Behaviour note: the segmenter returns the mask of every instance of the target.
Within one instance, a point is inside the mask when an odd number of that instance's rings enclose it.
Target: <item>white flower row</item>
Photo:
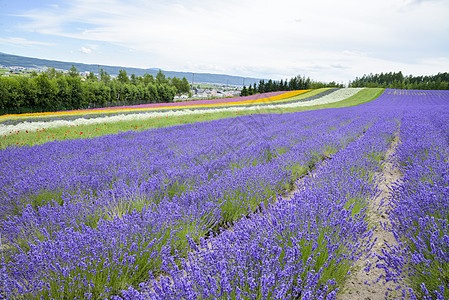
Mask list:
[[[15,125],[6,125],[0,124],[0,135],[8,135],[20,131],[34,131],[44,129],[67,126],[86,125],[104,123],[113,123],[121,121],[124,122],[129,121],[168,116],[180,116],[198,113],[202,114],[232,111],[253,110],[255,111],[265,109],[278,109],[325,104],[341,101],[358,93],[363,88],[344,88],[310,101],[267,105],[239,106],[205,109],[183,109],[168,111],[153,111],[146,113],[139,113],[122,115],[108,116],[87,119],[83,118],[80,118],[72,120],[58,120],[46,122],[35,121],[31,122],[26,121]]]

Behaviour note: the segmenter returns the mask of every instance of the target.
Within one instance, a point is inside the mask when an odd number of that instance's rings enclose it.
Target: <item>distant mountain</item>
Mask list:
[[[0,65],[7,66],[15,66],[37,68],[51,67],[56,69],[69,70],[73,64],[79,72],[89,72],[98,73],[98,65],[59,61],[42,59],[20,56],[8,54],[0,52]],[[194,83],[212,83],[219,84],[240,85],[244,82],[247,87],[250,84],[258,83],[262,79],[257,78],[253,78],[220,74],[204,73],[194,73]],[[125,69],[128,75],[134,74],[138,76],[141,76],[147,73],[155,76],[159,70],[158,68],[151,68],[147,69],[113,66],[99,65],[106,72],[112,75],[118,75],[120,69]],[[176,77],[180,78],[185,77],[190,83],[192,80],[192,72],[185,72],[169,71],[161,70],[168,77]]]

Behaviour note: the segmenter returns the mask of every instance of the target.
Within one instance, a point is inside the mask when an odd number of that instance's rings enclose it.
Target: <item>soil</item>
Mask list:
[[[383,279],[376,282],[381,275],[384,275],[384,270],[375,267],[376,258],[374,253],[381,253],[382,249],[388,249],[385,244],[394,245],[398,245],[392,233],[386,230],[381,226],[381,222],[389,226],[390,224],[387,212],[387,205],[390,194],[390,187],[395,182],[400,182],[402,175],[395,163],[395,159],[394,155],[396,146],[399,142],[399,138],[397,136],[386,153],[384,165],[382,171],[377,173],[378,183],[378,188],[382,191],[369,205],[368,217],[370,226],[375,226],[373,233],[373,240],[377,239],[368,258],[365,256],[355,263],[354,268],[341,293],[337,296],[337,300],[351,300],[356,299],[367,300],[390,299],[401,297],[395,294],[394,290],[397,285],[392,282],[385,283]],[[367,261],[369,261],[373,264],[368,272],[364,271]],[[393,290],[389,293],[388,289]],[[385,296],[388,291],[388,296]]]

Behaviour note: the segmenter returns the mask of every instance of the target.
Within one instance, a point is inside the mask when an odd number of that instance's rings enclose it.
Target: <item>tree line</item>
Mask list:
[[[400,72],[393,72],[388,73],[374,74],[365,75],[360,78],[357,77],[355,80],[349,83],[349,87],[378,87],[387,88],[404,89],[427,90],[445,90],[449,89],[449,73],[438,73],[437,75],[423,76],[405,76]]]
[[[155,77],[149,74],[142,76],[128,75],[125,70],[121,70],[116,78],[112,78],[109,74],[101,69],[98,77],[91,72],[86,78],[81,78],[73,65],[68,74],[51,68],[41,73],[33,72],[30,77],[19,76],[11,77],[0,77],[0,114],[71,110],[78,109],[149,103],[157,103],[172,102],[175,94],[190,92],[190,85],[186,78],[167,78],[160,70]]]
[[[289,80],[288,79],[284,80],[276,81],[270,79],[269,81],[260,80],[259,84],[255,83],[247,87],[244,85],[241,92],[241,96],[246,96],[255,94],[260,93],[272,92],[277,91],[287,91],[309,89],[315,89],[329,87],[337,87],[341,88],[345,85],[334,82],[327,83],[319,82],[310,79],[303,76],[299,76],[294,77]]]

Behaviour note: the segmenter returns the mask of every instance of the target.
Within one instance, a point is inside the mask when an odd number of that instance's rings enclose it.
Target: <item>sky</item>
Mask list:
[[[31,57],[72,62],[142,68],[159,68],[163,70],[192,72],[196,73],[205,72],[278,80],[300,75],[319,81],[344,83],[369,73],[394,72],[402,71],[404,75],[430,75],[449,71],[449,0],[308,0],[259,0],[255,1],[235,0],[157,0],[72,0],[66,1],[44,0],[0,0],[0,52]]]

